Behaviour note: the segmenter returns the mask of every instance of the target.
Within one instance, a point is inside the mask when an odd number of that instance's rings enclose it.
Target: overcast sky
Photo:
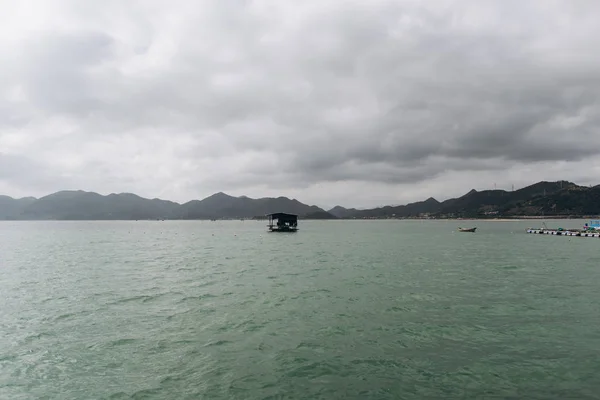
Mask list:
[[[357,207],[404,203],[433,196],[441,200],[475,189],[522,187],[537,181],[565,179],[584,184],[600,184],[600,2],[593,0],[404,1],[290,0],[128,0],[88,1],[72,0],[0,1],[0,195],[39,196],[65,189],[82,189],[102,193],[129,192],[181,202],[218,192],[255,197],[283,195],[326,207],[338,204]]]

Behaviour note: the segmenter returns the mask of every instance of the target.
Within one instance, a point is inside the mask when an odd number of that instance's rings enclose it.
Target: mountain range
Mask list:
[[[159,199],[148,199],[129,193],[112,194],[105,196],[93,192],[77,191],[61,191],[38,199],[32,198],[15,199],[5,196],[0,196],[0,219],[11,220],[127,220],[150,219],[187,219],[248,218],[261,217],[272,212],[284,212],[296,214],[303,218],[335,218],[317,206],[310,206],[293,199],[283,197],[252,199],[244,196],[235,197],[222,193],[217,193],[202,200],[195,200],[182,204]]]
[[[422,201],[400,206],[389,206],[365,210],[349,209],[337,206],[328,211],[338,218],[400,218],[421,217],[444,218],[484,218],[530,216],[559,216],[563,217],[596,215],[600,214],[600,185],[592,187],[579,186],[574,183],[566,181],[549,182],[543,181],[518,190],[511,191],[499,190],[470,191],[461,197],[453,198],[440,202],[433,198]]]
[[[327,211],[314,205],[308,205],[285,197],[253,199],[245,196],[236,197],[220,192],[201,200],[193,200],[183,204],[159,199],[148,199],[129,193],[102,195],[93,192],[77,191],[62,191],[36,199],[32,197],[17,199],[0,195],[0,220],[127,220],[150,219],[212,219],[263,218],[267,213],[282,212],[297,214],[302,219],[338,219],[403,218],[482,218],[528,216],[583,216],[600,214],[600,185],[592,187],[580,186],[568,181],[549,182],[543,181],[515,191],[496,190],[470,191],[461,197],[449,199],[441,202],[433,198],[400,206],[388,206],[362,210],[337,206]]]

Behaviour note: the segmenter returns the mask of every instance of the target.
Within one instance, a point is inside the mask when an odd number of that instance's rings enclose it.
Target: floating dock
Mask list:
[[[555,229],[549,229],[544,222],[542,224],[542,228],[528,228],[526,233],[535,234],[542,234],[559,236],[580,237],[585,237],[600,238],[600,220],[592,220],[589,224],[585,223],[582,229],[565,229],[561,228]]]
[[[567,230],[545,229],[528,229],[526,233],[537,234],[541,234],[561,236],[566,236],[587,237],[591,237],[600,238],[600,233],[596,232],[588,232],[572,230]]]

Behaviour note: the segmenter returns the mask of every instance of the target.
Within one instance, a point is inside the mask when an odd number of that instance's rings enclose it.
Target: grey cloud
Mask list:
[[[34,107],[48,113],[67,113],[78,114],[90,112],[101,106],[99,99],[94,96],[95,84],[92,69],[100,64],[111,56],[112,39],[106,34],[94,32],[82,32],[75,34],[59,34],[52,32],[44,32],[26,44],[28,51],[22,61],[24,67],[22,71],[26,95]]]
[[[11,144],[11,152],[57,171],[92,177],[99,191],[131,184],[130,191],[170,193],[189,198],[197,197],[210,188],[226,191],[265,184],[285,191],[291,181],[306,188],[321,182],[379,182],[383,184],[422,184],[458,171],[464,180],[477,170],[502,175],[502,170],[537,163],[566,161],[573,164],[600,153],[599,115],[600,60],[595,54],[595,38],[600,31],[593,16],[600,11],[596,2],[495,1],[385,2],[350,3],[340,0],[312,3],[221,1],[196,2],[177,0],[165,8],[160,2],[129,3],[109,2],[103,7],[91,9],[65,2],[55,11],[73,24],[73,29],[59,29],[48,19],[37,33],[20,32],[25,49],[18,58],[12,49],[2,57],[16,60],[9,66],[0,66],[12,79],[0,79],[1,94],[24,88],[24,98],[0,94],[0,145],[4,131],[38,136],[37,146]],[[80,160],[78,172],[57,164],[49,152],[54,149],[63,156]],[[59,115],[67,119],[51,129],[46,121]],[[141,179],[145,172],[161,171],[156,179]]]
[[[69,178],[58,174],[56,170],[50,170],[46,165],[40,164],[33,160],[25,156],[15,155],[11,155],[0,153],[0,181],[4,181],[21,188],[35,192],[39,190],[52,191],[58,186],[64,188],[71,187]]]

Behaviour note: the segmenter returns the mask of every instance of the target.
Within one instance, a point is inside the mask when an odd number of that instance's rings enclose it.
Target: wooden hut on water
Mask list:
[[[269,222],[268,227],[270,232],[296,232],[298,229],[298,216],[294,214],[282,213],[275,213],[271,214],[268,214]]]

